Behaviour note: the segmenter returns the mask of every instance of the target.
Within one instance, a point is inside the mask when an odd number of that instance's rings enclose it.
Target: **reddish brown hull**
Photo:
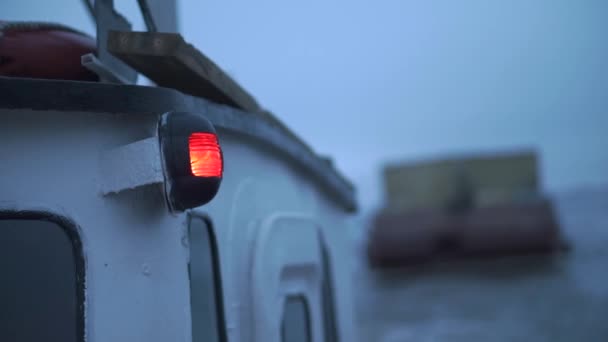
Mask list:
[[[371,265],[380,267],[401,266],[441,259],[476,258],[511,255],[554,252],[564,247],[553,211],[549,201],[535,204],[499,206],[476,209],[458,215],[429,210],[406,213],[381,213],[376,218],[370,233],[367,252]]]

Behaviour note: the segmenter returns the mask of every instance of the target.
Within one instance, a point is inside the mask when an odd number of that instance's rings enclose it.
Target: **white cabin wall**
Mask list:
[[[355,217],[326,207],[320,209],[320,217],[324,217],[327,224],[323,224],[323,231],[326,241],[330,258],[331,273],[333,280],[335,307],[335,311],[338,333],[340,341],[358,341],[357,335],[357,331],[354,325],[355,319],[355,312],[353,286],[353,272],[355,259],[353,261],[353,241],[350,235],[351,227],[354,223]]]
[[[225,299],[226,318],[230,341],[249,341],[255,321],[250,318],[252,310],[249,291],[252,250],[256,236],[262,221],[272,215],[285,214],[306,216],[311,218],[320,225],[328,246],[333,270],[337,316],[340,323],[338,329],[343,341],[357,341],[352,334],[353,325],[350,255],[350,240],[348,234],[349,217],[317,184],[309,175],[305,174],[293,163],[283,158],[277,158],[277,153],[264,145],[251,141],[230,133],[220,131],[219,136],[225,159],[224,177],[219,193],[211,203],[196,210],[208,213],[213,221],[220,249]]]
[[[151,116],[103,115],[77,112],[69,113],[1,110],[3,123],[0,127],[3,143],[0,149],[0,207],[27,210],[46,210],[67,216],[79,226],[85,259],[86,292],[85,297],[85,313],[87,341],[190,341],[189,287],[187,273],[187,249],[182,243],[185,217],[168,215],[160,187],[146,187],[106,197],[101,196],[99,190],[99,156],[102,150],[143,138],[155,132],[156,118]]]
[[[14,110],[2,110],[3,124],[0,129],[4,144],[0,147],[0,206],[23,209],[43,208],[67,216],[80,226],[86,263],[86,326],[88,341],[144,340],[149,341],[191,341],[189,284],[187,267],[188,247],[186,240],[186,214],[171,214],[166,206],[162,186],[147,186],[107,196],[100,194],[100,157],[103,151],[156,135],[157,115],[94,114],[90,113]],[[311,177],[296,165],[265,145],[220,130],[219,135],[225,158],[225,174],[219,193],[212,202],[194,210],[211,218],[219,249],[226,319],[229,341],[252,341],[252,332],[258,318],[252,315],[251,282],[252,247],[255,243],[262,220],[278,213],[308,217],[320,226],[330,253],[339,333],[343,341],[354,341],[348,230],[349,217]]]

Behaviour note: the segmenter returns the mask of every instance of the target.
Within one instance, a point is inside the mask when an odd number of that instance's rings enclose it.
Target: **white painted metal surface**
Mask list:
[[[147,159],[155,168],[154,144],[141,144],[155,137],[159,115],[125,115],[118,113],[55,112],[0,108],[2,143],[0,147],[0,209],[48,211],[71,219],[78,225],[85,257],[85,325],[87,341],[191,341],[191,328],[188,272],[187,213],[172,214],[168,211],[157,171],[141,170]],[[354,342],[348,237],[349,216],[298,168],[263,145],[246,140],[236,134],[218,131],[225,160],[224,181],[216,198],[209,204],[194,210],[211,218],[217,242],[222,275],[224,312],[229,341],[279,341],[282,303],[289,293],[301,292],[310,302],[314,342],[323,341],[320,296],[321,265],[318,236],[322,237],[328,247],[333,281],[338,333],[341,341]],[[127,158],[141,146],[141,160]],[[130,180],[119,180],[122,170]]]
[[[102,152],[100,163],[101,190],[104,195],[132,189],[142,186],[155,184],[161,186],[164,180],[163,171],[159,154],[160,149],[158,137],[151,137],[109,150]]]
[[[263,220],[257,235],[253,253],[252,276],[252,295],[254,311],[254,316],[260,318],[254,330],[255,341],[280,341],[280,329],[286,298],[290,296],[301,296],[305,298],[308,304],[311,315],[311,336],[315,342],[322,341],[322,307],[321,288],[322,266],[318,230],[313,221],[297,214],[285,213],[271,216]]]

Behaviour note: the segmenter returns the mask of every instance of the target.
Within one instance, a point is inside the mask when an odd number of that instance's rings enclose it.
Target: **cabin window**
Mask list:
[[[2,272],[0,284],[0,341],[18,341],[22,342],[55,341],[75,342],[84,340],[83,306],[84,288],[82,283],[84,268],[80,244],[75,237],[77,232],[66,225],[48,220],[49,215],[26,214],[19,212],[13,215],[0,215],[0,272]]]
[[[324,341],[329,342],[339,342],[336,322],[336,318],[334,302],[333,287],[331,268],[328,251],[322,240],[321,245],[323,269],[322,296],[323,313],[324,323],[324,334],[325,338]]]
[[[310,328],[310,314],[307,301],[303,296],[291,296],[286,299],[284,308],[282,324],[281,330],[282,342],[308,342],[312,340]]]
[[[219,342],[226,341],[226,336],[224,328],[223,308],[220,270],[216,243],[210,221],[205,218],[191,216],[189,226],[189,238],[190,254],[189,269],[192,327],[192,342]]]

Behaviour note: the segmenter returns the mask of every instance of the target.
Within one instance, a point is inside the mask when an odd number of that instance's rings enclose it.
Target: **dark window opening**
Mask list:
[[[286,299],[284,309],[281,330],[282,342],[308,342],[312,340],[310,325],[310,314],[308,304],[306,300],[303,296],[291,296]]]
[[[66,222],[49,214],[18,212],[10,213],[0,213],[0,270],[1,274],[0,289],[0,341],[18,341],[22,342],[53,341],[75,342],[84,340],[84,322],[83,315],[84,287],[83,283],[84,261],[79,241],[76,237],[76,230]]]
[[[333,290],[333,282],[331,268],[328,251],[322,240],[321,242],[323,275],[322,290],[322,300],[324,324],[324,341],[329,342],[337,342],[339,341],[337,329],[335,308]]]
[[[189,232],[190,260],[189,265],[192,331],[192,342],[221,342],[227,340],[224,325],[221,277],[217,247],[212,228],[208,220],[195,216],[190,217]]]

